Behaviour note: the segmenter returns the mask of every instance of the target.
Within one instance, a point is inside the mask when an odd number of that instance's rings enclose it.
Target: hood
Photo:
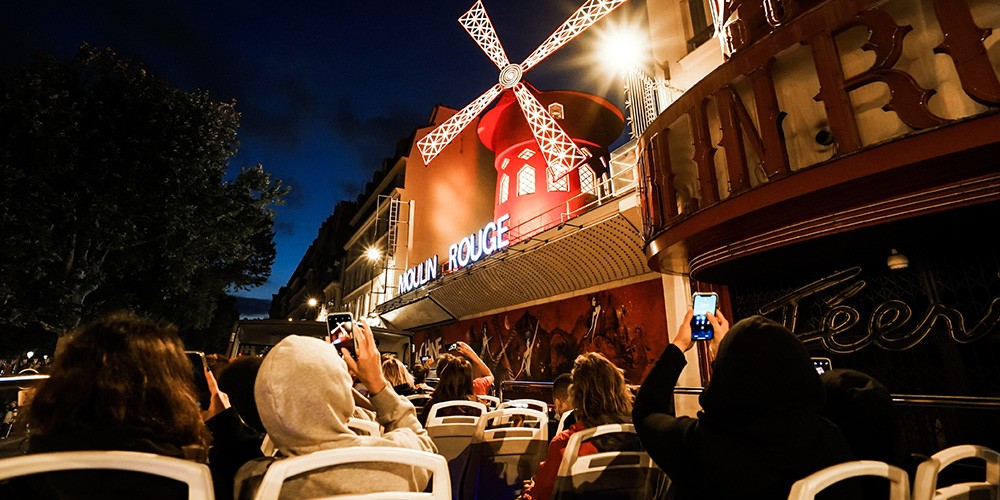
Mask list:
[[[296,455],[338,446],[338,442],[358,439],[348,428],[347,424],[355,409],[352,391],[353,380],[344,361],[331,345],[317,338],[293,335],[285,338],[275,345],[264,358],[256,378],[254,392],[259,415],[264,427],[277,448],[290,455]]]
[[[753,316],[738,322],[730,329],[721,342],[710,382],[700,397],[700,402],[706,416],[729,421],[745,421],[804,412],[817,413],[824,402],[823,386],[804,345],[784,326],[762,316]]]
[[[895,404],[889,391],[876,379],[865,373],[850,369],[835,369],[824,373],[821,377],[826,393],[826,401],[822,414],[840,427],[857,459],[884,461],[899,466],[906,466],[908,454],[905,445],[905,439],[897,416]]]

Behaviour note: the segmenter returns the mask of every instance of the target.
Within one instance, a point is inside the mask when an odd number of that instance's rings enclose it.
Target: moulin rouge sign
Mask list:
[[[470,234],[457,243],[450,245],[448,253],[448,272],[454,272],[475,262],[486,256],[491,255],[508,247],[510,243],[508,233],[509,214],[504,214],[495,221],[491,221],[477,231]],[[438,255],[434,256],[407,270],[399,277],[399,293],[403,294],[418,288],[438,278],[440,269]]]

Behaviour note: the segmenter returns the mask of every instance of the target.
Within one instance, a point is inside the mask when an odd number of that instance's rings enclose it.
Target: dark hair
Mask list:
[[[610,423],[631,422],[632,396],[627,387],[622,370],[601,354],[594,352],[589,352],[580,355],[576,358],[572,372],[572,382],[569,389],[570,398],[576,413],[579,411],[578,420],[583,420],[586,426],[590,427]]]
[[[423,384],[426,380],[426,377],[428,373],[428,369],[424,365],[416,362],[410,371],[413,376],[415,385]]]
[[[254,390],[256,377],[264,357],[247,355],[238,357],[227,364],[218,376],[218,385],[221,391],[228,395],[231,403],[246,424],[262,433],[266,433],[260,418],[256,404]]]
[[[105,315],[73,332],[51,367],[48,378],[39,385],[29,411],[29,421],[33,434],[54,435],[97,427],[117,426],[144,429],[164,442],[179,446],[198,445],[206,448],[211,436],[202,421],[195,394],[190,366],[175,325],[151,320],[126,310]]]
[[[427,403],[430,404],[445,401],[459,400],[466,399],[475,401],[472,367],[470,361],[463,356],[445,353],[438,358],[437,373],[439,380],[432,394],[432,399]]]
[[[552,389],[552,394],[553,398],[557,398],[565,400],[568,396],[569,387],[572,381],[572,376],[568,373],[562,373],[553,380]]]

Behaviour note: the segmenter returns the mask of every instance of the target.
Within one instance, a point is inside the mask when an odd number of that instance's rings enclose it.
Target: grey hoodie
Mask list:
[[[265,357],[255,381],[255,397],[261,420],[271,439],[282,455],[297,456],[317,451],[355,446],[376,446],[397,447],[436,452],[436,448],[428,434],[418,422],[413,405],[406,399],[396,394],[390,386],[369,398],[376,411],[376,420],[385,429],[382,436],[358,436],[347,427],[348,419],[356,414],[352,390],[353,381],[346,364],[330,345],[319,339],[301,336],[288,336],[274,346]],[[366,463],[325,469],[286,481],[280,498],[308,498],[348,493],[362,493],[382,491],[423,491],[430,477],[426,470],[403,465]],[[246,463],[236,475],[236,498],[251,498],[272,459],[259,459]]]

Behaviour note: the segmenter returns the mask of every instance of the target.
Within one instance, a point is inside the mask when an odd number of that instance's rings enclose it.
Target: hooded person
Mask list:
[[[279,454],[289,457],[304,455],[317,451],[360,446],[398,447],[433,452],[437,450],[428,434],[418,422],[413,404],[395,393],[382,374],[379,355],[370,330],[364,322],[358,322],[355,327],[358,345],[356,362],[345,350],[344,358],[329,344],[320,339],[290,335],[274,346],[264,359],[255,382],[255,398],[262,423]],[[281,498],[314,498],[349,493],[366,493],[384,491],[423,491],[428,483],[429,471],[418,467],[387,463],[362,463],[332,467],[294,477],[286,481],[281,491]],[[351,371],[356,373],[369,391],[369,400],[375,411],[376,420],[385,430],[380,436],[356,435],[348,426],[349,418],[357,416]],[[246,463],[236,476],[236,498],[251,498],[272,459],[260,459]]]
[[[819,414],[825,398],[822,384],[805,347],[791,332],[781,325],[761,316],[747,318],[728,328],[728,322],[721,313],[707,315],[716,333],[709,350],[717,352],[711,380],[700,396],[701,409],[696,418],[675,416],[673,410],[673,389],[686,362],[683,353],[693,346],[690,323],[693,312],[689,309],[677,335],[648,374],[637,395],[633,411],[633,421],[642,443],[652,459],[671,479],[677,500],[746,498],[761,499],[786,499],[794,482],[825,467],[852,459],[846,440],[838,428]],[[832,486],[819,498],[856,498],[851,492]]]

